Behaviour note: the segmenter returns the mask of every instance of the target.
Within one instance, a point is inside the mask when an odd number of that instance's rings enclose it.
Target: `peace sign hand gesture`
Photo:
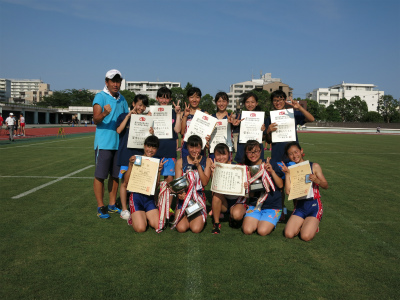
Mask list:
[[[239,120],[240,116],[239,114],[235,117],[236,116],[228,117],[228,122],[232,124],[233,126],[237,126],[241,123],[240,122],[244,120],[246,118],[240,119]]]
[[[176,105],[173,101],[172,103],[174,107],[176,114],[179,114],[181,112],[180,101],[179,99]]]
[[[301,107],[298,101],[293,100],[292,95],[291,97],[290,95],[289,100],[286,100],[285,103],[290,106],[291,106],[296,109],[300,109],[298,108]]]
[[[188,105],[185,101],[185,104],[184,117],[188,117],[190,113],[190,108],[189,103]]]

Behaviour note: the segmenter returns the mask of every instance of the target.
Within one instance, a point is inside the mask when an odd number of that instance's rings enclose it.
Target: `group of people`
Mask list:
[[[20,118],[17,120],[15,116],[11,111],[5,121],[4,120],[0,113],[0,123],[2,127],[3,125],[3,121],[6,125],[9,133],[9,140],[13,142],[14,140],[14,136],[25,136],[25,119],[22,112],[21,114],[20,112]]]
[[[205,137],[207,144],[203,145],[203,137],[192,135],[183,143],[184,137],[197,110],[201,110],[199,106],[202,94],[200,89],[196,87],[189,88],[183,110],[179,103],[171,103],[172,99],[171,91],[164,86],[158,90],[156,99],[159,105],[173,105],[172,115],[173,137],[169,139],[160,139],[155,136],[153,128],[148,129],[150,134],[144,141],[144,149],[128,148],[130,118],[132,114],[145,114],[150,103],[146,95],[136,95],[130,107],[119,92],[122,79],[121,73],[114,69],[107,72],[103,91],[97,94],[93,102],[93,121],[97,125],[94,144],[96,168],[93,187],[97,203],[97,216],[102,219],[110,219],[110,213],[117,213],[131,225],[136,232],[146,231],[148,226],[160,230],[159,196],[164,195],[169,183],[185,176],[189,187],[176,194],[176,204],[172,226],[179,232],[191,231],[198,234],[203,230],[207,219],[206,198],[204,189],[213,177],[216,162],[224,164],[238,164],[246,166],[247,178],[243,184],[246,191],[246,196],[238,196],[226,195],[213,192],[211,202],[213,225],[212,233],[217,234],[221,232],[221,217],[228,214],[230,227],[242,228],[244,234],[257,234],[264,236],[273,232],[279,220],[282,220],[285,195],[290,193],[290,165],[304,162],[304,154],[298,142],[297,133],[295,142],[272,143],[272,133],[278,129],[278,125],[266,117],[260,129],[266,142],[271,144],[271,157],[264,159],[264,145],[256,140],[249,140],[244,143],[238,141],[235,157],[226,144],[222,143],[216,145],[212,154],[208,152],[210,136]],[[298,235],[305,241],[311,240],[318,231],[323,211],[318,187],[329,188],[319,164],[310,162],[311,173],[308,178],[312,183],[312,192],[310,198],[294,200],[295,208],[285,227],[284,233],[287,238],[292,238]],[[133,166],[141,156],[160,158],[157,182],[160,186],[160,194],[150,196],[128,191],[128,184]],[[273,110],[282,110],[288,107],[295,109],[294,115],[296,126],[313,121],[314,117],[296,101],[287,99],[283,91],[278,90],[270,94]],[[228,113],[227,108],[229,101],[227,93],[218,92],[214,100],[218,111],[212,116],[218,119],[227,119],[234,131],[239,132],[242,120],[240,113]],[[243,95],[243,108],[248,111],[260,111],[257,95],[250,92]],[[196,214],[188,216],[186,210],[190,202],[196,202],[201,208]],[[256,178],[260,178],[265,188],[253,192],[249,187]],[[109,206],[105,206],[103,201],[105,181],[108,177]],[[182,135],[181,156],[177,161],[178,134]],[[123,180],[119,192],[122,210],[116,206],[119,179]],[[252,176],[249,170],[253,166],[258,168],[257,174]],[[168,203],[172,203],[173,196],[167,193]],[[160,177],[165,178],[160,184]]]

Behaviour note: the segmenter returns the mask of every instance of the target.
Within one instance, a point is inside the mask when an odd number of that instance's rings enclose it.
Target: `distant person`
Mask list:
[[[9,113],[9,117],[5,120],[7,127],[8,125],[9,135],[9,139],[10,141],[14,141],[14,130],[15,120],[14,115],[13,113]]]
[[[378,127],[376,129],[376,133],[380,133],[381,128],[378,124]]]
[[[0,114],[0,128],[1,130],[4,122],[4,120],[1,113]]]
[[[22,112],[21,114],[20,112],[20,120],[19,118],[20,126],[20,136],[25,136],[25,119]]]
[[[93,101],[93,118],[96,125],[96,129],[94,145],[95,155],[95,170],[93,188],[97,203],[97,216],[102,219],[107,219],[111,217],[107,212],[119,213],[120,215],[121,210],[115,206],[119,182],[118,176],[119,172],[117,164],[117,152],[119,144],[119,136],[116,130],[116,123],[117,119],[120,114],[129,112],[128,104],[123,96],[119,92],[121,86],[122,76],[119,70],[114,69],[106,72],[105,82],[105,86],[102,92],[97,93]],[[104,180],[108,178],[109,203],[108,208],[104,206],[103,198],[104,194]]]

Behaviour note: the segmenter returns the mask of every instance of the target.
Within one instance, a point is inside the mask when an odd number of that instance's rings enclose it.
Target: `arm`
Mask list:
[[[288,196],[290,193],[290,187],[291,183],[290,178],[290,171],[283,161],[281,162],[283,165],[282,170],[285,174],[285,192]]]
[[[315,163],[313,165],[313,174],[309,174],[311,175],[309,177],[312,182],[318,184],[321,188],[328,189],[329,186],[322,172],[322,170],[319,164]]]
[[[125,128],[130,118],[130,117],[134,110],[131,110],[125,117],[124,119],[117,128],[116,130],[119,135]]]
[[[194,165],[196,165],[201,182],[204,188],[208,183],[210,178],[211,172],[211,164],[210,160],[206,160],[206,165],[204,171],[202,168],[200,164],[200,163],[202,156],[199,155],[193,162]]]
[[[276,186],[280,189],[283,187],[283,182],[282,178],[278,176],[272,167],[272,165],[270,163],[270,159],[268,156],[266,164],[264,162],[266,170],[270,173],[274,181]]]
[[[187,118],[189,116],[190,112],[190,108],[188,104],[186,102],[185,104],[185,109],[183,113],[182,113],[181,130],[181,135],[184,136],[186,128]]]
[[[290,97],[290,102],[286,101],[284,102],[288,105],[293,107],[294,108],[299,110],[305,117],[306,122],[313,122],[315,119],[311,113],[310,113],[306,110],[296,101],[291,98],[293,97]]]
[[[107,115],[110,114],[111,110],[111,106],[108,104],[104,106],[104,111],[103,109],[99,104],[95,104],[93,108],[93,118],[94,122],[96,125],[102,122]]]
[[[182,176],[182,158],[181,158],[179,159],[178,159],[175,165],[175,179],[176,179]]]
[[[174,130],[177,134],[181,132],[182,124],[181,115],[180,100],[178,100],[178,102],[175,106],[175,103],[173,103],[176,115],[175,126],[174,125]]]

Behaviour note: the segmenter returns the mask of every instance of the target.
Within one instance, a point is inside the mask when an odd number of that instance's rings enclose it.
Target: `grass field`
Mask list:
[[[21,140],[12,144],[5,142],[0,143],[0,200],[2,207],[0,226],[1,251],[0,276],[0,299],[247,299],[398,299],[400,272],[399,198],[400,166],[400,136],[337,134],[320,134],[300,133],[299,137],[307,158],[320,164],[331,188],[322,191],[324,213],[319,232],[313,241],[307,243],[298,239],[288,240],[281,235],[285,224],[279,223],[275,231],[268,237],[247,236],[223,223],[220,235],[211,235],[211,218],[202,234],[180,233],[168,229],[158,235],[153,229],[139,235],[115,214],[108,220],[99,220],[96,215],[96,203],[92,189],[94,167],[93,134],[71,135],[65,139],[47,138]],[[287,202],[289,211],[293,209],[292,202]]]

